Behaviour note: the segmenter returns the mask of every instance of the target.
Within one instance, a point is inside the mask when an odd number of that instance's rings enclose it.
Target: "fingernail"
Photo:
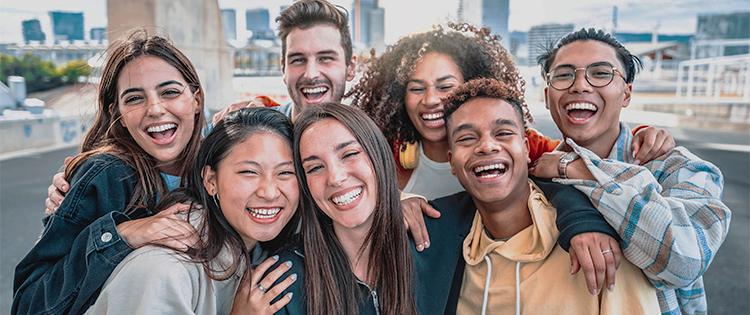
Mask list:
[[[291,299],[293,297],[293,293],[291,292],[290,292],[286,295]]]
[[[595,289],[590,289],[589,291],[591,295],[595,295],[593,296],[597,295],[597,293]]]
[[[423,251],[424,247],[422,244],[418,244],[416,247],[419,252]]]
[[[425,248],[429,248],[430,247],[430,243],[431,242],[427,241],[424,246]]]
[[[293,274],[289,277],[294,281],[296,280],[298,276],[297,275],[296,273]]]
[[[274,261],[278,261],[279,257],[278,255],[275,255],[271,257]]]
[[[291,268],[293,265],[294,264],[290,261],[286,261],[288,262],[285,262],[286,266]]]
[[[640,160],[636,159],[634,160],[634,164],[639,165],[641,164]]]
[[[608,287],[608,289],[611,293],[614,289],[614,284],[610,284]]]

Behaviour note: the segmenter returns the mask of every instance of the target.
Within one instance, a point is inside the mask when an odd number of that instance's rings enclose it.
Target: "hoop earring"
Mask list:
[[[221,208],[220,204],[219,203],[219,198],[218,193],[214,195],[213,194],[212,198],[215,203],[217,206],[217,207]]]

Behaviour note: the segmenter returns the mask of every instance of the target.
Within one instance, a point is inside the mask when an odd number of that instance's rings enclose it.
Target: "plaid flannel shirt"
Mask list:
[[[592,152],[575,144],[571,139],[567,140],[568,145],[579,154],[596,180],[555,179],[559,182],[572,185],[589,196],[594,204],[622,238],[621,246],[626,258],[641,269],[658,291],[659,302],[663,314],[703,314],[708,311],[702,276],[707,269],[727,235],[731,216],[731,212],[721,199],[723,180],[720,170],[712,164],[699,158],[683,147],[677,147],[670,152],[642,166],[631,164],[633,160],[631,149],[632,136],[628,127],[621,123],[621,131],[607,159],[602,159]]]

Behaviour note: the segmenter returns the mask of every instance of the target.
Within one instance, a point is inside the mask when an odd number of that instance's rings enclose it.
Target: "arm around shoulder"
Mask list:
[[[647,276],[657,287],[664,288],[684,287],[692,283],[704,274],[727,234],[732,211],[720,200],[723,183],[721,172],[714,165],[698,158],[684,148],[678,147],[661,158],[640,166],[609,160],[602,160],[584,149],[576,148],[596,180],[565,180],[561,182],[573,184],[592,199],[606,219],[618,232],[622,238],[622,248],[625,255],[633,264],[642,269]]]

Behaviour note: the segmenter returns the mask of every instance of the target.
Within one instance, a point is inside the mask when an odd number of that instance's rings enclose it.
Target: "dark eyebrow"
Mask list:
[[[451,136],[453,136],[457,133],[461,131],[473,129],[475,129],[475,127],[473,124],[469,123],[464,123],[459,125],[451,132]]]
[[[599,62],[595,62],[588,65],[586,66],[591,66],[606,65],[614,67],[615,66],[611,63],[606,61],[597,61]],[[570,64],[560,64],[562,65],[558,65],[554,68],[552,69],[555,69],[563,67],[578,68],[574,65]]]
[[[338,52],[334,50],[322,50],[324,51],[320,51],[316,52],[316,55],[338,55]]]
[[[518,127],[517,123],[514,120],[501,118],[495,121],[495,125],[499,125],[497,126],[504,125],[509,125],[514,127]]]
[[[452,75],[447,75],[442,77],[441,77],[436,80],[437,82],[444,81],[450,79],[456,79],[456,77]]]
[[[246,161],[241,161],[237,163],[238,165],[245,164],[249,164],[253,166],[258,167],[260,168],[260,164],[254,161],[250,160],[244,160]]]
[[[437,79],[436,82],[439,82],[444,81],[450,79],[458,79],[453,75],[447,75]],[[420,84],[424,84],[426,83],[422,80],[416,79],[409,79],[407,82],[407,84],[411,82],[417,83]]]
[[[344,142],[339,144],[334,147],[335,151],[339,151],[348,146],[357,142],[356,140],[352,140],[350,141]],[[318,160],[320,159],[317,155],[313,155],[303,159],[302,161],[303,165],[306,162],[313,160]]]
[[[295,57],[304,57],[304,54],[296,52],[291,52],[287,54],[287,59],[289,59]]]
[[[175,80],[171,80],[160,83],[155,87],[160,88],[168,85],[175,84],[182,86],[184,86],[183,84]]]
[[[356,140],[352,140],[347,142],[341,143],[335,146],[335,150],[338,151],[339,151],[348,146],[352,144],[357,142]]]
[[[120,94],[120,98],[121,98],[125,95],[132,92],[142,92],[145,90],[142,88],[130,88],[125,90]]]
[[[310,155],[312,156],[307,157],[302,160],[302,164],[304,164],[306,162],[314,160],[320,160],[320,158],[319,157],[315,155]]]
[[[284,161],[286,162],[282,162],[276,165],[276,168],[281,167],[287,165],[292,165],[293,167],[293,161]]]

